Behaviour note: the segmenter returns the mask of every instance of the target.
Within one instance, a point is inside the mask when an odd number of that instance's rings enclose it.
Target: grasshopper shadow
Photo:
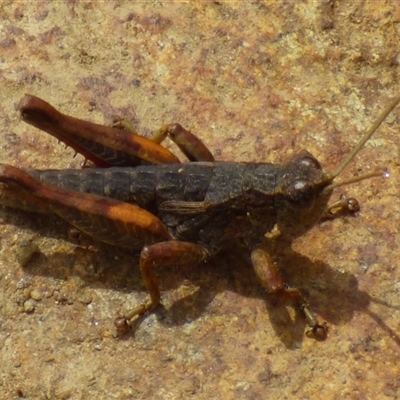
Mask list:
[[[290,301],[265,293],[253,271],[250,259],[242,249],[237,248],[231,251],[222,253],[201,268],[196,268],[190,276],[192,283],[199,286],[199,290],[191,295],[174,302],[168,310],[169,317],[165,319],[165,323],[181,324],[186,323],[199,317],[213,300],[216,294],[228,291],[235,292],[245,297],[264,299],[266,308],[272,328],[287,348],[296,348],[304,337],[305,319],[298,307]],[[313,311],[330,325],[343,325],[350,321],[356,311],[366,311],[371,300],[368,294],[358,289],[358,282],[354,275],[337,271],[322,261],[313,262],[308,258],[293,251],[287,243],[274,243],[274,256],[285,282],[300,289]],[[233,313],[238,308],[237,304],[232,304],[229,308]]]
[[[250,259],[241,247],[235,247],[216,256],[208,262],[183,268],[174,267],[156,270],[162,294],[162,303],[168,290],[179,289],[187,279],[195,289],[191,294],[174,299],[168,309],[159,306],[155,311],[159,321],[165,326],[182,325],[197,319],[207,312],[219,313],[213,309],[212,303],[217,294],[231,291],[246,297],[265,300],[265,310],[268,314],[271,326],[286,348],[296,348],[304,338],[305,320],[300,310],[290,301],[267,294],[261,286],[253,270]],[[277,241],[271,248],[267,248],[277,264],[286,283],[299,288],[315,313],[330,325],[342,325],[348,323],[356,311],[367,311],[371,299],[368,293],[358,290],[358,281],[354,275],[337,271],[322,261],[313,262],[308,258],[293,251],[287,243]],[[133,292],[143,292],[143,300],[147,293],[143,283],[138,265],[138,253],[134,254],[109,246],[101,244],[84,236],[84,244],[90,244],[89,248],[77,247],[71,254],[55,251],[48,255],[41,253],[23,268],[28,274],[48,276],[63,280],[78,274],[83,280],[85,285],[96,288],[110,288],[128,295]],[[45,237],[68,239],[67,233],[69,225],[54,217],[44,216],[39,219],[33,214],[14,211],[16,215],[12,216],[12,223],[23,229],[29,229]],[[235,312],[236,303],[230,307],[230,312]],[[139,318],[136,328],[143,319]]]

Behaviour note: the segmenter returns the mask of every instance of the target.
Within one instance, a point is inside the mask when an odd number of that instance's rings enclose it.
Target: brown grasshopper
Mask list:
[[[150,140],[133,132],[95,124],[64,115],[39,98],[27,94],[21,101],[20,110],[23,120],[53,135],[82,154],[99,168],[89,168],[81,170],[42,171],[34,170],[24,171],[8,165],[0,165],[1,192],[3,201],[12,199],[13,205],[38,211],[55,213],[83,232],[101,241],[124,248],[141,250],[139,265],[150,299],[114,321],[117,328],[122,331],[132,324],[136,317],[152,310],[160,303],[160,292],[154,272],[155,268],[201,262],[239,241],[248,249],[255,272],[264,288],[269,293],[294,299],[304,313],[308,326],[306,334],[318,340],[324,340],[328,334],[326,324],[320,324],[298,289],[286,285],[262,243],[266,234],[277,231],[277,235],[290,241],[304,234],[324,216],[330,215],[339,207],[353,208],[357,205],[354,199],[343,200],[328,207],[328,203],[334,188],[382,174],[382,170],[356,177],[344,182],[334,182],[337,177],[350,162],[387,116],[400,101],[400,96],[396,97],[332,175],[323,172],[320,164],[310,153],[303,151],[283,165],[265,163],[217,162],[201,141],[178,124],[165,125]],[[160,143],[168,135],[181,149],[191,162],[183,163]],[[120,121],[119,126],[129,128],[126,123]]]

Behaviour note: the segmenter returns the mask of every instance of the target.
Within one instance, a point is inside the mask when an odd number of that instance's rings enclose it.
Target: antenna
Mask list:
[[[375,132],[383,122],[392,110],[397,106],[400,101],[400,96],[397,96],[382,113],[379,117],[371,127],[360,140],[356,146],[353,150],[343,161],[334,173],[328,177],[333,181],[340,174],[353,159],[355,156]]]
[[[354,158],[359,151],[375,132],[380,126],[392,110],[399,104],[400,100],[400,96],[396,96],[391,102],[374,123],[371,127],[364,135],[353,150],[342,162],[334,173],[328,176],[325,182],[330,184],[323,189],[323,191],[330,191],[340,186],[349,184],[364,180],[373,177],[380,176],[384,174],[387,174],[387,170],[384,168],[377,169],[376,171],[372,172],[356,177],[350,179],[342,182],[333,183],[334,179],[341,174],[341,173]]]

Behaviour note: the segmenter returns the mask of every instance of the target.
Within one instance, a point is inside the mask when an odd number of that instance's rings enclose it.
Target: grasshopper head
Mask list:
[[[277,181],[275,195],[275,205],[278,226],[282,235],[288,238],[294,238],[300,236],[308,230],[318,222],[325,210],[333,190],[334,189],[326,190],[332,183],[333,179],[323,172],[320,163],[308,152],[304,150],[280,168]]]
[[[322,171],[320,163],[308,152],[303,151],[286,164],[281,167],[277,180],[275,196],[275,206],[277,217],[277,223],[281,234],[289,239],[299,237],[319,221],[326,208],[331,195],[334,189],[339,186],[360,181],[375,176],[383,175],[384,170],[376,171],[341,182],[333,182],[351,161],[382,123],[390,112],[395,108],[400,101],[400,96],[396,96],[389,105],[361,139],[353,150],[342,162],[333,174],[327,174]]]

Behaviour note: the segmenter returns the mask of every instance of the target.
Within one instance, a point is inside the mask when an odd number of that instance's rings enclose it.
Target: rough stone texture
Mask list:
[[[399,168],[399,143],[400,113],[397,109],[343,174],[344,179],[385,165],[390,171],[390,179],[374,179],[336,190],[360,199],[362,208],[358,216],[325,222],[295,242],[292,249],[276,250],[287,281],[300,286],[315,312],[330,325],[329,338],[323,343],[304,338],[304,321],[289,304],[268,298],[258,284],[247,258],[228,253],[204,266],[160,271],[165,308],[142,320],[134,334],[117,340],[111,323],[117,312],[142,301],[146,296],[135,256],[91,242],[88,251],[67,242],[67,226],[55,220],[1,208],[0,252],[0,397],[36,399],[237,399],[400,398],[400,357]],[[400,30],[400,3],[396,1],[309,1],[183,2],[0,2],[0,125],[0,162],[22,167],[49,168],[78,167],[82,159],[50,137],[20,122],[16,106],[24,93],[37,94],[67,114],[107,124],[115,113],[131,119],[145,136],[165,122],[179,122],[203,138],[218,159],[279,162],[304,147],[314,154],[328,170],[332,172],[393,96],[399,94]]]

